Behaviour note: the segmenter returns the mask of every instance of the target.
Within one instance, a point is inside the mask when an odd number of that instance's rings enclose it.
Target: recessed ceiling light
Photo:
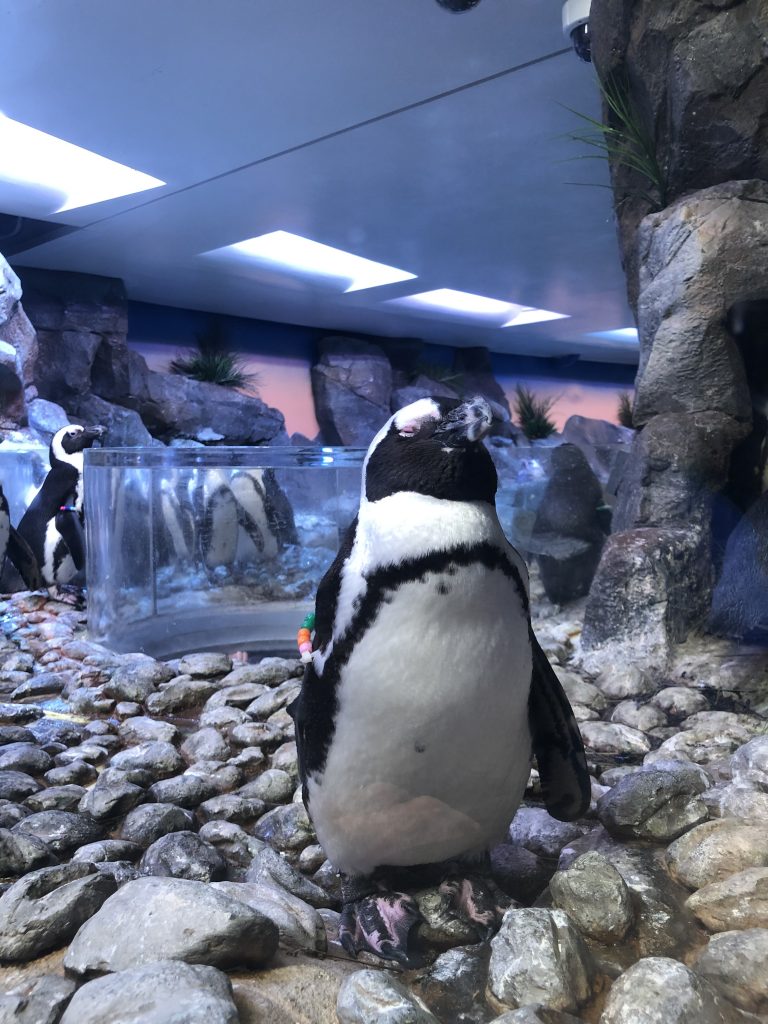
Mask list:
[[[638,333],[637,328],[632,327],[618,329],[598,332],[591,332],[591,336],[610,340],[632,342],[638,342]]]
[[[439,311],[469,317],[498,320],[505,319],[503,323],[494,326],[506,327],[565,317],[565,315],[542,310],[461,291],[444,288],[416,294],[397,299],[389,300],[391,304],[418,309]]]
[[[401,269],[379,263],[283,230],[278,230],[212,251],[217,254],[239,254],[264,265],[314,277],[339,280],[345,283],[344,292],[350,292],[413,279],[417,276]]]
[[[0,114],[0,180],[51,190],[63,198],[61,204],[54,212],[59,213],[162,186],[165,182]]]

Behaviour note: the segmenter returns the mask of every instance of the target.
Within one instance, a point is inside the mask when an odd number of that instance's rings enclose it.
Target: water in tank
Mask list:
[[[295,647],[295,635],[305,615],[313,609],[317,585],[335,555],[343,534],[358,510],[363,450],[328,448],[212,447],[96,449],[86,452],[85,489],[89,637],[117,651],[141,651],[163,659],[186,651],[219,649],[287,653]]]

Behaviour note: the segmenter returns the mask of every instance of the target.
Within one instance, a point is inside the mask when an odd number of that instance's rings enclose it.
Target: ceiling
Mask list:
[[[566,134],[582,127],[573,110],[600,116],[594,69],[578,60],[562,37],[560,0],[483,0],[474,10],[455,16],[429,0],[144,0],[107,4],[99,0],[0,0],[0,112],[16,120],[166,181],[156,189],[55,214],[60,203],[49,191],[2,181],[3,152],[0,156],[0,210],[76,229],[13,255],[13,265],[77,271],[121,277],[133,300],[348,331],[414,337],[450,344],[482,344],[501,352],[635,362],[637,344],[597,339],[591,333],[631,326],[608,188],[570,185],[574,181],[608,184],[603,161],[571,159],[583,152]],[[416,274],[417,279],[353,292],[280,272],[202,254],[274,230],[289,231]],[[446,315],[409,312],[385,300],[437,288],[450,288],[566,314],[568,319],[508,328]]]

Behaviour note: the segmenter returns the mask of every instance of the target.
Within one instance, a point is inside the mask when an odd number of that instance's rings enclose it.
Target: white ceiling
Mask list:
[[[589,333],[630,326],[608,189],[567,184],[574,181],[608,182],[602,161],[568,160],[582,152],[566,135],[581,124],[563,105],[598,116],[599,106],[594,70],[574,57],[560,31],[560,0],[485,0],[464,15],[451,14],[429,0],[99,0],[0,0],[0,112],[19,121],[162,179],[165,187],[55,215],[56,196],[0,181],[0,211],[76,226],[78,230],[14,256],[15,265],[71,270],[122,277],[133,300],[374,334],[416,336],[450,344],[484,344],[496,351],[634,362],[636,345],[593,339]],[[204,252],[280,228],[410,271],[417,280],[349,294],[261,269],[210,260]],[[506,329],[388,307],[383,300],[435,288],[452,288],[568,314],[570,319]]]

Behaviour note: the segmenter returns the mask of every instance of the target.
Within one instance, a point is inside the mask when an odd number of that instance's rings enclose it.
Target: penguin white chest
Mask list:
[[[309,780],[309,807],[321,842],[332,863],[348,873],[368,874],[376,866],[430,863],[482,850],[502,837],[520,801],[528,775],[531,744],[527,715],[531,662],[528,627],[516,581],[501,570],[475,563],[426,574],[386,594],[372,623],[356,645],[340,676],[335,730],[323,773]]]

